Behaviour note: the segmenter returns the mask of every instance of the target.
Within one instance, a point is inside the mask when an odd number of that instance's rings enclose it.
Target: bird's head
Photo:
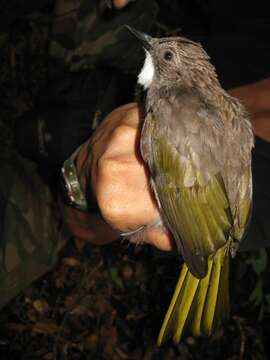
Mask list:
[[[183,37],[154,38],[129,26],[126,26],[129,30],[141,43],[146,53],[146,57],[144,65],[138,77],[138,83],[142,85],[146,90],[153,86],[172,85],[176,83],[180,83],[186,86],[190,86],[194,85],[194,82],[208,82],[213,80],[216,81],[216,76],[214,67],[209,63],[209,57],[200,44]]]

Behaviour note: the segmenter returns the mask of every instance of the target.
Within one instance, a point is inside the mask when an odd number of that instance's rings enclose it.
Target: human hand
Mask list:
[[[229,93],[240,100],[250,115],[254,130],[255,134],[260,137],[269,142],[270,140],[270,104],[269,100],[270,96],[270,78],[269,78],[250,84],[238,87],[230,90]]]
[[[102,7],[107,6],[105,7],[112,8],[112,5],[115,9],[119,10],[125,7],[129,2],[135,1],[137,0],[103,0],[101,4]]]
[[[127,0],[113,0],[112,3],[115,8],[120,9],[124,7],[128,4],[129,1]]]
[[[117,231],[110,238],[112,241],[116,235],[124,232],[136,230],[142,226],[152,224],[158,219],[159,215],[153,195],[149,185],[149,179],[147,173],[147,169],[141,158],[139,150],[140,122],[141,110],[137,104],[133,103],[118,108],[108,115],[97,129],[89,141],[83,145],[77,159],[77,170],[83,190],[88,186],[91,186],[93,193],[96,198],[102,217],[109,226]],[[144,241],[157,247],[162,250],[171,250],[171,240],[169,234],[160,228],[148,228],[144,235]],[[91,214],[80,213],[81,219],[83,224],[91,219]],[[76,225],[72,230],[76,233]]]

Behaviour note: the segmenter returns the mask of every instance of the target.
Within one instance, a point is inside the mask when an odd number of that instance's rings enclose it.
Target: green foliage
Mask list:
[[[247,259],[246,263],[251,265],[254,271],[257,275],[258,276],[262,275],[265,271],[267,266],[267,262],[268,258],[266,250],[262,248],[258,252],[252,253],[249,259]]]
[[[256,283],[254,288],[251,293],[248,300],[252,305],[259,308],[258,320],[262,320],[266,313],[270,314],[270,293],[266,293],[265,278],[265,274],[267,269],[268,259],[268,255],[266,250],[262,248],[257,252],[253,252],[250,256],[246,261],[247,264],[251,265],[252,268],[257,277]]]
[[[123,281],[122,280],[116,268],[115,267],[111,267],[109,270],[111,278],[115,285],[117,285],[120,289],[124,289]]]

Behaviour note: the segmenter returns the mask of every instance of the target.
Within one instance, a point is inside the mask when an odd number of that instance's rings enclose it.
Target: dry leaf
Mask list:
[[[6,326],[9,330],[14,331],[18,333],[21,333],[25,331],[28,327],[29,326],[24,324],[18,323],[8,323]]]
[[[33,333],[48,335],[52,335],[56,333],[57,332],[59,332],[60,328],[56,323],[48,321],[47,322],[43,321],[45,322],[37,322],[34,324],[33,324],[31,329]]]
[[[36,311],[41,314],[45,314],[44,313],[49,311],[50,308],[48,304],[45,300],[41,299],[38,299],[33,302],[33,306]]]
[[[125,280],[131,280],[131,277],[132,279],[134,273],[133,269],[130,265],[126,264],[125,264],[122,269],[121,272],[122,275]]]
[[[64,300],[64,304],[65,308],[70,309],[71,309],[77,304],[78,300],[78,295],[72,294],[71,295],[67,295]]]
[[[81,267],[81,264],[79,260],[73,257],[66,257],[62,259],[62,263],[67,266],[72,267]]]

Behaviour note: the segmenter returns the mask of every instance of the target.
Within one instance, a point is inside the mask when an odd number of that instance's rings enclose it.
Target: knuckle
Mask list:
[[[115,228],[121,228],[121,225],[125,220],[128,217],[127,210],[121,203],[118,199],[114,199],[112,198],[105,201],[100,200],[99,204],[99,208],[104,219]]]
[[[97,170],[98,178],[101,179],[106,179],[109,175],[110,177],[114,174],[119,174],[119,173],[121,169],[121,164],[119,161],[119,160],[112,158],[108,158],[104,156],[102,156],[97,162]]]
[[[113,130],[112,137],[113,140],[116,141],[130,141],[130,140],[135,138],[136,136],[136,129],[130,126],[126,125],[120,125],[120,126]]]
[[[109,218],[114,220],[120,218],[127,211],[124,210],[125,196],[126,187],[125,186],[125,178],[123,175],[124,168],[122,165],[122,163],[114,159],[108,158],[101,158],[98,163],[98,168],[97,172],[98,176],[97,190],[96,193],[98,204],[101,212],[105,218]]]
[[[128,179],[129,179],[137,173],[139,168],[141,170],[141,165],[137,161],[135,157],[129,154],[125,154],[115,155],[114,156],[104,153],[104,155],[100,157],[97,161],[97,169],[96,173],[99,180],[103,179],[104,180],[108,179],[110,181],[114,180],[117,183],[124,185]]]

